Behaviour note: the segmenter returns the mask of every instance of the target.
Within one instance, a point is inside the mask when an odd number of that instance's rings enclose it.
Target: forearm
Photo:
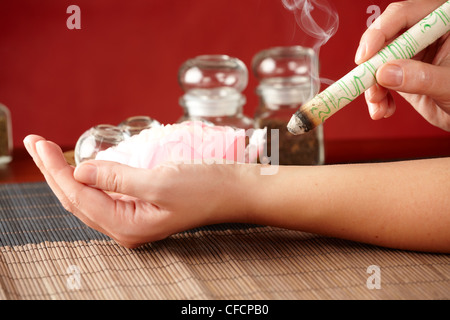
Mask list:
[[[255,171],[249,181],[252,185],[248,201],[249,221],[260,224],[276,226],[402,249],[450,252],[450,158],[445,159],[426,160],[380,164],[343,165],[314,167],[280,167],[278,173],[272,176],[261,176]]]

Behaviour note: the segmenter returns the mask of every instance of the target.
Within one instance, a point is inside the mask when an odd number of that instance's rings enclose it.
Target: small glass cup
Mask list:
[[[125,135],[125,138],[127,138],[138,134],[143,130],[151,128],[153,126],[159,126],[160,124],[158,121],[148,116],[134,116],[128,118],[122,122],[118,125],[118,128],[122,130]]]
[[[91,128],[81,135],[76,144],[75,151],[75,162],[77,166],[82,162],[88,160],[95,159],[96,155],[101,151],[105,150],[109,148],[117,145],[121,142],[125,140],[125,135],[123,131],[119,127],[107,124],[101,124]]]

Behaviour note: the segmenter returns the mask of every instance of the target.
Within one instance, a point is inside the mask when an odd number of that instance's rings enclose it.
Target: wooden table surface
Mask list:
[[[347,141],[325,141],[325,158],[326,164],[354,163],[367,162],[378,162],[416,159],[423,158],[450,157],[450,137],[442,138],[399,139],[383,140],[377,140],[365,141],[361,140]],[[46,181],[40,172],[27,152],[24,148],[16,148],[13,154],[13,161],[7,165],[0,166],[0,183],[16,183]],[[69,151],[74,148],[66,147],[63,151]]]

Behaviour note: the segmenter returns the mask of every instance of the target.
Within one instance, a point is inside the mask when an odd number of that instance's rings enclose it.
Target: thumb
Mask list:
[[[149,194],[151,186],[150,179],[150,170],[140,169],[117,163],[108,161],[86,161],[77,166],[74,172],[74,178],[80,182],[90,186],[98,188],[107,191],[124,194],[140,198]]]
[[[400,92],[414,94],[426,95],[438,100],[443,98],[450,93],[450,86],[449,75],[450,69],[445,67],[433,65],[414,60],[395,60],[397,61],[390,62],[380,67],[377,72],[376,75],[377,80],[380,85],[386,88]]]

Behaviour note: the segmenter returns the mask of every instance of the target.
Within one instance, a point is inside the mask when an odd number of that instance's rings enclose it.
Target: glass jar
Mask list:
[[[4,105],[0,103],[0,165],[6,164],[12,161],[12,149],[13,147],[12,132],[11,115],[9,109]]]
[[[139,134],[142,130],[148,129],[152,127],[153,126],[159,126],[160,124],[157,120],[153,119],[148,116],[132,116],[134,117],[130,117],[123,121],[118,125],[119,129],[121,129],[125,135],[126,138],[129,137]]]
[[[95,159],[98,152],[105,150],[109,148],[117,145],[125,139],[125,135],[123,131],[119,127],[107,124],[102,124],[93,127],[81,135],[76,144],[74,154],[75,152],[75,162],[77,166],[82,162],[88,160]]]
[[[278,150],[279,165],[319,165],[324,163],[324,152],[323,129],[322,125],[303,135],[295,136],[288,132],[287,125],[292,116],[300,107],[304,103],[310,100],[318,93],[320,85],[318,74],[318,61],[317,57],[312,49],[299,46],[291,47],[276,47],[261,51],[253,58],[252,65],[253,73],[259,81],[257,92],[259,99],[259,105],[255,114],[255,127],[260,128],[267,127],[267,144],[264,154],[270,156],[271,151]],[[271,131],[277,132],[278,148],[272,146],[272,140],[276,138]]]
[[[179,102],[184,111],[183,116],[177,121],[180,122],[198,120],[215,125],[228,126],[239,129],[247,129],[254,128],[254,124],[253,119],[246,117],[243,113],[243,107],[246,102],[246,99],[242,92],[246,87],[248,83],[248,71],[244,63],[238,59],[224,55],[204,55],[188,60],[179,68],[178,79],[179,83],[185,94],[181,97]]]

